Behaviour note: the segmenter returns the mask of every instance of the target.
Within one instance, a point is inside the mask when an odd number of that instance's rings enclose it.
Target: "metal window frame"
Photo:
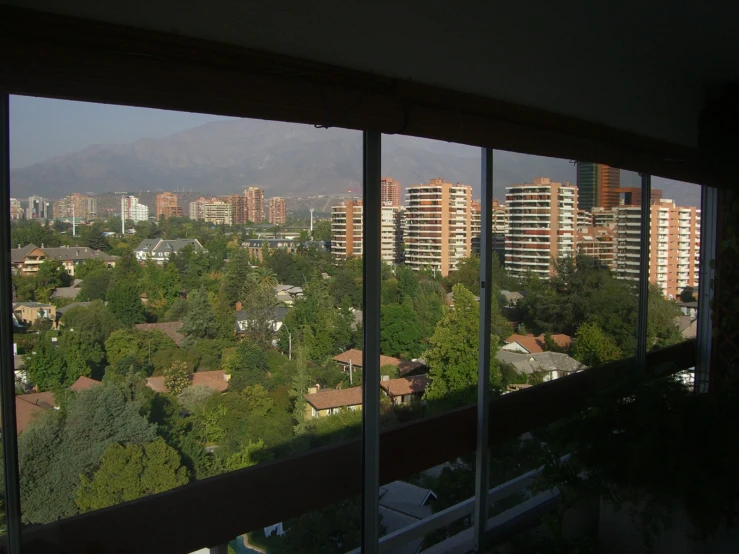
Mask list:
[[[493,180],[493,150],[489,148],[481,148],[481,225],[480,248],[480,286],[478,366],[477,427],[477,443],[475,473],[474,529],[475,549],[478,553],[483,550],[488,515],[489,463],[490,456],[488,440],[489,434],[490,368],[492,265],[492,230]]]
[[[380,389],[379,385],[380,377],[381,274],[382,270],[381,243],[381,136],[380,132],[364,131],[363,136],[363,265],[363,377],[362,396],[363,400],[362,451],[362,553],[367,554],[377,554],[379,550],[379,479]]]
[[[716,257],[718,216],[718,189],[703,185],[701,192],[701,212],[699,268],[697,329],[696,343],[697,357],[694,378],[694,391],[700,393],[707,393],[709,389],[713,336],[713,307],[715,268],[713,263]]]
[[[647,341],[649,278],[650,264],[651,214],[651,174],[641,173],[641,180],[640,247],[639,278],[638,289],[639,293],[638,302],[638,307],[636,363],[639,370],[646,371],[646,356],[648,348]]]
[[[10,250],[10,191],[9,168],[9,94],[0,92],[0,222],[0,299],[0,347],[0,400],[2,427],[2,440],[4,460],[5,499],[7,527],[7,545],[9,553],[20,553],[21,537],[20,482],[18,463],[17,434],[15,402],[15,375],[13,349],[12,294],[12,284]]]

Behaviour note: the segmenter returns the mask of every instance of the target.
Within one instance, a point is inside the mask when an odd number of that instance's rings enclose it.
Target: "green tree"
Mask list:
[[[449,310],[439,323],[430,341],[431,346],[425,357],[428,364],[430,381],[424,396],[427,400],[437,402],[439,406],[445,407],[474,401],[476,394],[478,370],[479,305],[473,294],[462,285],[458,284],[453,287],[455,302],[454,309]],[[490,357],[491,361],[490,372],[490,386],[498,388],[502,381],[496,357],[498,338],[492,336]]]
[[[250,413],[261,417],[266,416],[269,411],[274,407],[274,402],[264,387],[260,384],[247,386],[241,393],[245,400],[246,407]]]
[[[91,477],[82,474],[76,496],[77,507],[83,512],[105,508],[124,502],[134,500],[147,495],[160,493],[186,484],[188,480],[186,468],[182,466],[179,454],[160,437],[153,441],[142,445],[134,444],[113,444],[107,447],[101,459],[100,466]]]
[[[382,317],[380,334],[381,346],[381,351],[384,355],[398,357],[404,359],[411,359],[419,357],[423,352],[423,346],[420,332],[413,309],[407,305],[388,304],[381,307]]]
[[[50,337],[44,334],[40,338],[36,345],[35,350],[24,357],[25,369],[30,380],[40,391],[47,391],[57,389],[66,383],[67,379],[67,364],[61,350],[52,344]]]
[[[174,362],[170,367],[165,370],[164,375],[164,383],[170,394],[177,396],[185,389],[190,386],[192,374],[186,362]]]
[[[183,324],[180,331],[193,342],[198,339],[215,338],[218,330],[214,315],[213,309],[209,300],[208,295],[204,287],[200,287],[189,295],[189,305],[187,314],[183,319]]]
[[[103,361],[105,357],[101,344],[95,340],[94,334],[83,331],[70,331],[62,334],[59,340],[59,347],[66,362],[66,368],[64,384],[70,385],[81,376],[93,377],[99,380],[102,376]]]
[[[104,229],[102,223],[97,222],[86,228],[82,235],[83,245],[93,249],[106,251],[110,250],[110,245],[107,239],[103,234]]]
[[[83,261],[75,266],[74,277],[78,279],[84,279],[93,272],[99,270],[108,270],[103,259],[92,257]]]
[[[80,287],[80,291],[78,299],[81,301],[105,300],[108,292],[113,275],[111,271],[105,268],[95,269],[86,274]]]
[[[327,243],[331,243],[331,221],[326,220],[322,220],[317,222],[314,226],[313,235],[313,240],[326,242]]]
[[[226,268],[225,274],[221,284],[220,294],[228,306],[233,307],[237,301],[241,300],[245,295],[248,282],[251,271],[248,250],[240,248],[236,250],[230,258]]]
[[[256,442],[250,442],[226,459],[225,466],[226,471],[232,471],[245,468],[250,467],[259,463],[259,457],[264,451],[264,440],[260,440]]]
[[[47,260],[40,265],[38,271],[35,276],[35,299],[41,302],[49,302],[51,295],[55,289],[59,287],[68,286],[71,282],[71,278],[64,269],[60,261],[54,260]]]
[[[77,332],[90,333],[99,344],[103,344],[113,332],[121,328],[121,324],[103,302],[98,300],[87,306],[79,306],[71,308],[64,314],[61,320],[65,328]]]
[[[75,501],[81,475],[91,475],[98,466],[107,447],[115,443],[125,444],[132,443],[141,444],[156,440],[156,426],[152,424],[141,414],[142,406],[138,401],[130,399],[121,388],[109,384],[83,391],[71,398],[64,410],[50,412],[47,416],[36,421],[19,436],[19,458],[21,481],[22,516],[25,523],[47,523],[77,514]]]
[[[265,348],[271,346],[273,337],[277,303],[273,288],[267,281],[256,281],[249,288],[247,293],[242,299],[243,308],[247,323],[245,334],[247,339]]]
[[[224,369],[231,375],[229,385],[233,390],[242,391],[249,386],[265,384],[268,368],[268,360],[266,354],[262,348],[258,345],[249,341],[242,341],[231,355],[224,361]]]
[[[589,367],[595,367],[607,362],[620,359],[623,355],[613,339],[605,334],[601,328],[595,323],[584,323],[579,327],[574,340],[574,345],[572,351],[572,356],[577,360]]]
[[[131,327],[137,323],[145,322],[145,312],[144,307],[141,301],[141,290],[138,282],[130,278],[114,278],[110,283],[106,295],[108,306],[117,319],[126,327]]]
[[[159,330],[146,331],[134,329],[121,329],[112,333],[105,342],[106,355],[109,363],[114,364],[119,360],[127,356],[131,356],[141,364],[151,364],[160,351],[172,352],[177,348],[172,338]]]

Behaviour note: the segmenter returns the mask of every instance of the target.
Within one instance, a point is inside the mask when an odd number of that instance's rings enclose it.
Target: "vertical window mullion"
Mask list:
[[[648,313],[650,261],[650,251],[651,235],[650,231],[651,215],[651,175],[644,173],[641,176],[640,250],[639,281],[638,291],[639,295],[638,302],[637,340],[636,359],[637,367],[644,372],[646,367]]]
[[[482,551],[487,520],[487,501],[489,486],[489,446],[490,354],[491,301],[492,283],[492,227],[491,223],[493,192],[493,150],[489,148],[482,148],[481,157],[481,195],[480,280],[479,338],[478,369],[477,442],[474,520],[475,544],[476,552]]]
[[[714,280],[715,270],[712,263],[716,256],[716,252],[718,216],[718,190],[712,187],[703,186],[701,192],[700,252],[699,261],[698,300],[697,329],[697,361],[694,380],[694,391],[703,393],[708,392],[709,386],[713,334],[712,321],[712,309],[713,289],[712,284]]]
[[[363,139],[363,335],[363,389],[362,480],[362,553],[375,554],[379,551],[379,441],[380,423],[379,412],[380,390],[379,386],[380,374],[381,270],[382,266],[381,251],[381,189],[380,182],[381,160],[381,133],[365,131]]]
[[[2,416],[2,440],[4,461],[5,501],[8,544],[8,551],[12,554],[20,553],[21,533],[20,508],[20,487],[18,467],[17,434],[15,404],[15,376],[13,351],[12,296],[12,284],[10,254],[10,192],[9,169],[9,95],[0,92],[0,222],[0,235],[2,244],[0,249],[0,397]]]

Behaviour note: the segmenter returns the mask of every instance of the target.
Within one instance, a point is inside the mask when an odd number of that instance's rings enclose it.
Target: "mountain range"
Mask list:
[[[93,145],[79,152],[56,157],[23,168],[11,170],[11,196],[22,198],[34,194],[53,199],[75,192],[98,194],[127,191],[133,193],[143,191],[190,190],[209,195],[218,195],[239,192],[246,186],[260,186],[268,197],[280,195],[291,197],[317,195],[358,194],[361,189],[362,154],[362,136],[360,132],[336,128],[318,129],[312,126],[259,120],[234,119],[211,122],[159,139],[144,139],[126,144]],[[479,196],[480,166],[479,150],[473,147],[398,135],[384,135],[382,143],[382,174],[395,178],[404,186],[425,182],[435,177],[471,185]],[[500,151],[496,151],[494,161],[495,196],[502,199],[506,185],[531,181],[533,177],[546,176],[555,181],[575,181],[575,166],[569,161]],[[677,185],[676,193],[664,196],[695,205],[691,186],[684,189]],[[636,177],[623,176],[622,181],[636,181]]]

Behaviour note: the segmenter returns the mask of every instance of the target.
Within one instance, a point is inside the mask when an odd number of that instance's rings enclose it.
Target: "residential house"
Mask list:
[[[205,386],[217,392],[224,392],[227,390],[230,377],[224,370],[215,370],[213,371],[201,371],[193,373],[191,377],[191,386]],[[163,376],[156,376],[146,378],[146,384],[149,388],[158,393],[167,393],[168,389],[165,384]]]
[[[165,263],[172,254],[178,253],[187,247],[191,247],[195,252],[204,252],[205,250],[201,244],[197,239],[179,239],[167,240],[156,238],[154,239],[143,239],[134,252],[137,260],[141,261],[152,260],[161,265]]]
[[[523,299],[525,297],[519,292],[513,292],[508,290],[502,289],[500,292],[505,299],[506,303],[509,307],[513,307],[517,304],[519,300]]]
[[[58,409],[54,394],[51,392],[39,392],[19,395],[16,396],[16,427],[19,434],[26,429],[36,417],[43,413],[53,409]],[[81,375],[69,389],[78,392],[102,385],[102,383]]]
[[[279,284],[274,286],[276,300],[288,306],[292,306],[296,298],[303,297],[303,289],[300,287],[287,284]]]
[[[107,267],[115,267],[116,257],[104,252],[86,247],[67,246],[47,248],[43,246],[39,247],[33,244],[11,249],[11,265],[14,272],[20,275],[27,276],[36,274],[40,265],[48,260],[60,261],[66,272],[70,275],[74,275],[75,266],[89,259],[101,259]]]
[[[415,375],[394,379],[387,379],[383,375],[383,379],[380,383],[380,387],[391,400],[394,405],[398,405],[410,403],[414,399],[420,399],[423,395],[427,387],[429,380],[427,375]]]
[[[272,308],[269,321],[271,328],[274,333],[278,332],[282,326],[283,321],[288,312],[288,308],[281,306]],[[251,321],[253,321],[256,315],[252,316],[248,311],[242,310],[236,311],[235,329],[238,334],[242,334],[247,331]]]
[[[346,409],[351,410],[361,410],[362,406],[362,387],[356,387],[344,389],[328,389],[322,390],[318,387],[309,387],[309,393],[304,396],[307,403],[306,410],[306,419],[313,417],[322,417],[336,414]]]
[[[432,490],[401,481],[394,481],[380,487],[379,510],[385,530],[385,535],[395,532],[430,516],[433,512],[432,503],[438,497]],[[392,554],[417,554],[421,549],[424,537],[419,537],[389,551]]]
[[[86,301],[84,302],[74,302],[67,305],[63,307],[57,309],[56,312],[57,323],[61,322],[60,321],[67,312],[75,308],[82,307],[88,307],[94,303],[91,301]]]
[[[35,302],[17,302],[13,304],[13,313],[17,321],[24,325],[32,325],[36,320],[43,319],[50,320],[55,326],[56,322],[56,307],[50,304]]]
[[[675,323],[683,339],[687,339],[696,338],[697,334],[697,316],[693,315],[680,315],[675,318]]]
[[[544,352],[546,347],[545,338],[544,334],[537,336],[530,334],[526,335],[514,334],[504,340],[505,344],[501,346],[501,350],[524,353],[525,354],[532,354]],[[570,336],[563,334],[552,334],[551,338],[558,347],[567,350],[570,346],[573,340]]]
[[[418,373],[426,369],[427,367],[423,360],[414,360],[408,361],[393,357],[380,355],[380,366],[391,365],[397,367],[400,374],[404,376]],[[356,349],[350,349],[333,357],[333,360],[337,362],[343,371],[362,369],[362,350]]]
[[[80,288],[82,281],[81,279],[75,279],[70,287],[59,287],[55,289],[51,296],[52,299],[75,299],[78,295],[81,289]]]
[[[544,372],[544,381],[548,381],[586,369],[587,367],[564,353],[552,352],[526,353],[511,351],[500,349],[495,356],[499,362],[511,365],[518,373],[529,375]]]
[[[150,331],[157,330],[162,332],[172,338],[176,345],[180,346],[185,337],[180,331],[183,324],[180,320],[173,322],[149,323],[136,324],[134,326],[135,329],[143,331]]]
[[[266,247],[268,251],[277,250],[283,250],[291,254],[297,252],[300,244],[299,240],[295,239],[281,238],[273,238],[271,239],[251,239],[242,243],[242,247],[248,250],[250,257],[262,261],[263,259],[263,249]]]

